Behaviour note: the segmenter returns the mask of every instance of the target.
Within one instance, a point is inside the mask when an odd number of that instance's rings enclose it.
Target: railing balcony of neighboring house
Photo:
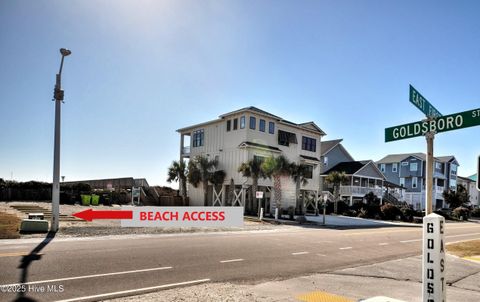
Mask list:
[[[342,195],[346,195],[363,196],[371,192],[378,196],[382,196],[382,189],[380,188],[367,187],[351,186],[340,186],[340,194]]]
[[[190,150],[191,150],[190,146],[185,146],[187,147],[183,147],[182,150],[182,155],[188,155],[190,154]]]
[[[445,189],[444,187],[440,186],[435,186],[435,191],[441,193],[443,193]]]

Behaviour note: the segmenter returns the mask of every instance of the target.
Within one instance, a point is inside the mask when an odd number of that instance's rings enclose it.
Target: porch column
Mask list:
[[[384,182],[382,178],[381,183],[381,188],[380,201],[380,205],[383,205],[383,194]],[[387,193],[388,195],[388,190]]]
[[[183,154],[184,142],[184,134],[182,133],[181,132],[180,148],[180,160],[184,159],[183,158]]]
[[[353,204],[353,195],[350,195],[350,200],[349,205],[352,206]]]
[[[226,186],[224,183],[222,186],[222,193],[221,202],[221,206],[225,206],[225,202],[227,193]]]

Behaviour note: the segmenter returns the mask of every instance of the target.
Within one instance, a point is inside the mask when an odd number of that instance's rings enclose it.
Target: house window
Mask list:
[[[450,189],[456,191],[457,183],[458,182],[454,179],[450,179]]]
[[[411,171],[413,172],[418,170],[418,164],[416,163],[410,163],[410,171]]]
[[[306,165],[306,169],[304,177],[307,179],[312,179],[313,177],[313,166],[309,165]]]
[[[231,120],[227,120],[227,129],[226,130],[227,132],[231,130]]]
[[[398,184],[402,187],[405,187],[405,178],[401,177],[403,178],[400,178],[400,183]]]
[[[269,122],[269,132],[270,134],[274,134],[275,130],[275,126],[274,122]]]
[[[408,166],[409,163],[407,162],[402,162],[401,165],[404,166]]]
[[[252,116],[250,118],[250,126],[249,124],[250,129],[255,130],[256,128],[256,118]]]
[[[328,158],[326,155],[323,160],[323,163],[325,167],[328,166]]]
[[[308,137],[303,136],[302,139],[302,150],[308,150],[306,151],[316,152],[316,139],[315,139]]]
[[[204,145],[204,129],[200,129],[195,131],[194,130],[192,138],[193,142],[193,147],[199,147]]]
[[[245,116],[241,116],[240,121],[240,129],[244,129],[245,127]]]
[[[457,173],[457,166],[453,164],[451,164],[451,173],[452,175],[456,175]]]
[[[259,121],[259,131],[264,132],[265,132],[265,128],[266,124],[265,120],[261,119]]]
[[[437,170],[441,170],[441,163],[439,162],[435,162],[435,167]]]
[[[238,128],[238,119],[237,118],[233,120],[233,130],[237,130]]]
[[[418,184],[418,180],[417,177],[413,177],[412,180],[412,188],[417,188]]]
[[[278,130],[278,144],[280,145],[287,146],[291,143],[297,144],[297,139],[295,134],[293,133],[288,132],[280,130]]]
[[[393,163],[392,166],[392,172],[395,172],[393,173],[397,172],[398,168],[398,164],[397,163]]]
[[[385,164],[382,163],[380,166],[380,169],[382,173],[384,173],[386,169]]]

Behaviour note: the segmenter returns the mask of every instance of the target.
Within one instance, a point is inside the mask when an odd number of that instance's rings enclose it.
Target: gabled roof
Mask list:
[[[388,155],[376,162],[377,164],[386,163],[393,163],[400,162],[409,157],[412,156],[422,160],[426,160],[426,155],[423,153],[405,153],[401,154],[392,154]]]
[[[323,156],[344,140],[342,139],[335,139],[337,140],[322,141],[321,144],[321,155]]]
[[[322,132],[323,134],[323,130],[317,125],[312,121],[308,122],[307,122],[299,124],[301,126],[306,128],[310,128],[319,132]]]
[[[279,117],[270,113],[253,106],[248,106],[250,107],[246,107],[230,112],[220,115],[219,117],[223,119],[228,116],[236,114],[242,112],[247,111],[251,111],[265,115],[278,120],[282,120],[283,119]]]
[[[468,177],[468,178],[474,181],[478,181],[477,180],[478,175],[476,174],[474,174]]]
[[[327,175],[330,173],[335,171],[338,172],[346,172],[344,173],[348,175],[352,175],[354,174],[364,167],[367,164],[363,161],[353,161],[349,162],[341,162],[336,165],[322,174]]]
[[[404,160],[409,157],[415,157],[423,161],[426,161],[426,154],[424,153],[405,153],[401,154],[391,154],[386,156],[380,160],[376,162],[377,164],[388,163],[393,163],[400,162]],[[453,155],[449,155],[451,156],[444,156],[434,157],[435,160],[443,163],[455,161],[458,165],[458,163]]]

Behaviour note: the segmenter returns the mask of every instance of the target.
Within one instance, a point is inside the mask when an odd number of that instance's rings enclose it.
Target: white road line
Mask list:
[[[298,252],[290,253],[295,256],[298,255],[302,255],[310,253],[305,251],[304,251],[302,252]]]
[[[351,247],[343,247],[338,249],[342,250],[348,250],[353,248]]]
[[[163,270],[172,269],[172,267],[159,267],[155,268],[143,269],[138,270],[126,271],[110,273],[98,274],[92,275],[88,275],[73,277],[68,277],[56,279],[43,280],[37,281],[28,282],[20,284],[18,283],[13,284],[1,285],[0,286],[10,286],[27,285],[31,284],[50,283],[62,281],[73,280],[91,278],[101,277],[105,276],[109,276],[125,274],[137,273]]]
[[[136,289],[121,291],[108,293],[96,295],[79,297],[69,299],[61,300],[57,300],[57,302],[71,302],[84,300],[89,299],[96,299],[119,295],[129,294],[142,292],[146,291],[150,291],[167,288],[175,287],[179,286],[195,284],[209,282],[211,279],[201,279],[189,281],[162,285],[150,287]]]
[[[224,260],[220,261],[220,263],[224,263],[237,262],[244,261],[244,259],[242,259],[238,258],[240,259],[236,259]]]
[[[381,246],[385,246],[390,244],[388,243],[379,243],[378,245]]]
[[[409,240],[399,241],[402,243],[406,243],[413,242],[422,241],[422,239],[411,239],[413,240]]]
[[[317,255],[322,257],[326,257],[328,255],[322,254],[317,254]]]

